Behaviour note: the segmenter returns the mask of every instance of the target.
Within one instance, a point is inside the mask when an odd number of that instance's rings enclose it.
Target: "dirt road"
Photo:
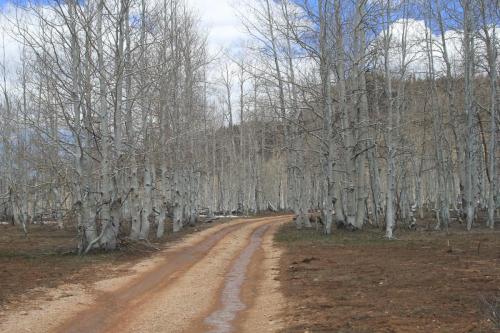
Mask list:
[[[78,284],[61,287],[47,291],[48,300],[34,300],[27,310],[10,313],[3,317],[0,327],[0,332],[86,332],[194,332],[275,332],[283,326],[279,319],[283,304],[277,278],[280,252],[273,246],[272,236],[280,224],[290,220],[289,215],[245,220],[238,220],[202,231],[134,267],[134,273],[123,277],[100,281],[91,288],[84,288]]]

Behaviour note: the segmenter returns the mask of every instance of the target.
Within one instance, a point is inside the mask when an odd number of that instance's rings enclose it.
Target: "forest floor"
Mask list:
[[[96,253],[81,257],[74,254],[74,232],[49,226],[32,226],[28,238],[12,226],[0,225],[0,332],[121,332],[190,332],[239,332],[343,332],[495,332],[487,301],[497,297],[500,301],[500,232],[479,228],[467,233],[460,224],[451,228],[449,234],[427,230],[423,224],[416,231],[396,230],[397,240],[384,240],[381,230],[367,227],[361,233],[335,229],[332,236],[325,236],[314,229],[296,231],[289,215],[223,221],[188,228],[155,244],[159,251],[137,244],[121,244],[121,250],[109,253]]]
[[[93,254],[82,258],[67,253],[72,245],[71,236],[62,231],[59,236],[64,240],[47,242],[46,226],[37,232],[32,228],[29,241],[12,235],[8,237],[8,232],[2,232],[0,288],[4,305],[0,312],[0,332],[80,332],[84,333],[101,332],[217,332],[275,332],[281,329],[280,313],[284,303],[281,297],[278,278],[280,251],[273,243],[274,234],[280,225],[291,220],[291,216],[274,216],[232,220],[219,223],[189,235],[152,254],[130,254],[120,251],[108,254]]]
[[[296,230],[290,222],[282,227],[276,235],[276,241],[285,249],[281,259],[280,281],[283,293],[287,301],[284,332],[471,332],[500,332],[494,328],[486,300],[497,299],[497,312],[500,308],[500,232],[478,228],[466,233],[462,224],[450,229],[450,234],[434,231],[426,231],[423,227],[413,231],[396,230],[397,240],[387,241],[380,230],[367,228],[362,233],[336,229],[331,237],[324,236],[314,230]]]

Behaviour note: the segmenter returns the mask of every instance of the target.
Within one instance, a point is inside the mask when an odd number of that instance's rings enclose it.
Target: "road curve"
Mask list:
[[[138,273],[131,277],[106,281],[98,284],[91,300],[83,305],[77,299],[66,301],[65,311],[59,312],[53,321],[30,321],[30,317],[46,318],[52,315],[49,309],[43,316],[43,308],[33,315],[29,313],[19,322],[8,325],[0,325],[0,329],[9,328],[11,332],[96,333],[107,332],[188,332],[192,333],[205,332],[227,333],[236,332],[274,332],[282,328],[279,316],[283,302],[279,290],[279,282],[274,277],[278,273],[279,250],[273,246],[272,236],[280,224],[290,220],[290,215],[234,221],[205,230],[161,253],[157,258],[144,262]],[[29,327],[36,323],[37,328]],[[71,310],[73,302],[75,312]]]

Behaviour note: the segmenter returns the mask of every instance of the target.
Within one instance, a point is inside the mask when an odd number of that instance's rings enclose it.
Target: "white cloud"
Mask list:
[[[423,77],[428,73],[429,49],[426,39],[430,37],[432,41],[432,48],[434,68],[438,76],[444,76],[446,73],[446,65],[444,61],[443,42],[442,36],[431,31],[422,20],[409,19],[407,20],[398,20],[390,26],[392,47],[390,51],[390,61],[392,70],[398,74],[403,65],[401,48],[404,31],[406,30],[406,50],[407,52],[405,62],[407,74],[413,74]],[[463,71],[463,31],[457,30],[449,30],[444,33],[444,38],[446,45],[448,58],[452,66],[453,75],[461,75]],[[478,37],[475,40],[475,56],[478,63],[476,70],[478,74],[484,74],[484,69],[486,65],[486,47],[482,38]],[[500,32],[500,28],[496,27],[496,42],[498,47]],[[374,42],[380,42],[383,37],[383,32]],[[490,28],[490,34],[493,34],[493,28]],[[483,36],[482,31],[478,35]]]
[[[236,47],[244,41],[248,37],[245,32],[245,28],[241,22],[237,9],[238,3],[233,0],[188,0],[189,5],[197,12],[201,20],[202,29],[207,32],[209,48],[212,53],[216,53],[222,50]]]
[[[20,56],[22,52],[22,47],[18,40],[14,37],[16,33],[15,30],[16,10],[12,4],[6,4],[1,8],[0,19],[0,61],[3,67],[5,67],[5,75],[10,79],[15,75],[21,63]],[[3,75],[2,71],[1,75]]]

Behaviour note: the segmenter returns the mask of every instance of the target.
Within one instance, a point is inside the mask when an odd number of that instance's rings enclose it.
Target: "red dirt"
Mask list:
[[[164,262],[155,269],[147,273],[140,276],[136,279],[111,293],[104,293],[89,310],[79,314],[65,325],[59,328],[56,332],[79,332],[84,333],[101,331],[105,332],[109,331],[118,332],[117,327],[120,327],[133,310],[145,303],[157,290],[165,288],[172,282],[171,276],[180,271],[185,271],[199,260],[206,255],[208,251],[227,235],[240,227],[238,225],[226,227],[219,232],[209,237],[201,243],[189,248],[174,252],[165,258]]]
[[[251,219],[242,219],[226,224],[222,224],[194,235],[148,258],[139,261],[129,269],[123,269],[116,275],[116,265],[103,266],[101,271],[109,273],[117,278],[106,279],[90,284],[83,290],[76,284],[59,285],[50,291],[58,292],[55,299],[24,301],[20,303],[19,309],[0,312],[4,320],[0,322],[0,331],[17,332],[30,332],[34,329],[43,332],[182,332],[206,332],[205,321],[208,314],[219,310],[218,305],[223,304],[226,294],[222,292],[226,283],[230,281],[233,264],[250,264],[241,282],[234,291],[235,295],[240,294],[246,305],[236,313],[235,317],[227,322],[232,333],[237,325],[239,332],[254,332],[254,327],[262,327],[261,332],[275,332],[282,327],[277,319],[280,312],[279,284],[270,283],[268,277],[273,277],[272,266],[277,267],[279,257],[271,258],[275,254],[271,239],[279,224],[290,220],[289,215]],[[254,253],[245,250],[254,248],[256,243],[260,249]],[[248,253],[248,261],[241,261],[240,255]],[[260,291],[247,298],[249,289]],[[258,272],[266,271],[264,278]],[[254,258],[262,259],[260,263],[255,262]],[[270,306],[271,310],[266,309],[262,304]]]
[[[95,253],[84,256],[75,255],[76,243],[76,232],[73,227],[62,230],[53,225],[30,225],[27,237],[18,227],[10,225],[0,225],[0,313],[4,310],[11,310],[16,308],[27,300],[40,296],[40,288],[53,288],[63,284],[76,283],[87,285],[105,278],[127,274],[127,269],[118,271],[112,268],[120,265],[130,266],[157,251],[139,244],[123,243],[119,251],[104,253]],[[161,240],[151,239],[152,244],[160,248],[165,248],[187,235],[228,221],[224,219],[210,224],[199,223],[196,227],[187,227],[177,234],[169,233]]]
[[[389,241],[382,239],[380,231],[371,230],[360,232],[336,231],[333,237],[321,236],[315,231],[297,231],[288,223],[276,236],[286,251],[281,260],[281,286],[288,305],[285,315],[286,328],[283,332],[467,332],[494,332],[493,324],[482,310],[481,296],[500,296],[500,233],[487,230],[470,232],[455,231],[449,236],[441,232],[398,232],[399,240]]]

